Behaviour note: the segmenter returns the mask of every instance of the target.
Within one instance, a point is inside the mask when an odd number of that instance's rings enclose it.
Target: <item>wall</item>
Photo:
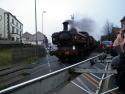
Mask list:
[[[2,18],[0,21],[0,33],[2,36],[0,37],[4,38],[5,37],[4,30],[4,23],[5,25],[4,21],[5,17],[4,19],[4,12],[6,11],[0,8],[0,15]]]
[[[45,56],[46,52],[44,48],[42,47],[28,47],[22,48],[24,47],[20,48],[13,48],[11,49],[12,53],[12,62],[15,63],[20,62],[18,61],[24,60],[28,58],[32,58],[37,57],[35,58],[40,58],[44,56]]]
[[[14,45],[10,44],[11,45],[7,44],[9,45],[5,44],[0,44],[0,66],[2,65],[6,66],[4,65],[9,65],[17,63],[22,63],[20,64],[27,63],[32,63],[38,59],[45,56],[46,55],[46,51],[44,47],[42,46],[35,46],[29,45],[15,44],[16,45],[12,44]]]

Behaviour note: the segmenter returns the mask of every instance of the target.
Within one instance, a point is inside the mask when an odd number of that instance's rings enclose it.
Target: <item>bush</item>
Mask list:
[[[5,65],[9,63],[9,61],[10,63],[12,59],[11,55],[12,57],[11,52],[11,50],[9,49],[2,49],[4,50],[0,51],[0,65]]]
[[[18,63],[32,63],[36,61],[38,59],[42,57],[46,56],[46,51],[44,47],[42,46],[27,45],[26,46],[20,47],[5,48],[0,49],[0,66],[3,65],[11,64]]]

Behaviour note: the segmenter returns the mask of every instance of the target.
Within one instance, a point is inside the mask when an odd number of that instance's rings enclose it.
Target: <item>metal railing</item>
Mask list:
[[[7,92],[14,91],[17,89],[21,89],[20,88],[28,85],[39,81],[40,80],[42,80],[57,74],[59,74],[59,73],[67,70],[79,65],[91,60],[99,57],[100,56],[104,55],[104,53],[102,53],[98,55],[91,58],[85,60],[72,65],[61,69],[47,74],[33,79],[19,84],[9,87],[0,91],[0,94],[8,93],[7,94],[9,93]],[[23,92],[22,91],[22,93],[23,93]]]

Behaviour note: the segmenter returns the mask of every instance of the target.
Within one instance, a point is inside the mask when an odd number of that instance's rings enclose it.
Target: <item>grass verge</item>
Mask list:
[[[0,66],[6,65],[10,63],[12,59],[11,55],[12,56],[11,54],[11,50],[9,49],[4,50],[4,48],[1,52],[0,50]]]

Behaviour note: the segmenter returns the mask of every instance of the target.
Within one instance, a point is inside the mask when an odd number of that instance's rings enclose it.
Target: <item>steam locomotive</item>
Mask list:
[[[76,28],[73,27],[68,30],[69,21],[68,23],[67,21],[63,23],[63,31],[53,33],[52,36],[52,43],[57,46],[58,49],[50,51],[50,55],[54,55],[58,57],[60,59],[58,60],[65,61],[73,61],[80,60],[88,53],[97,46],[97,43],[95,39],[86,32],[80,31],[78,32]]]

